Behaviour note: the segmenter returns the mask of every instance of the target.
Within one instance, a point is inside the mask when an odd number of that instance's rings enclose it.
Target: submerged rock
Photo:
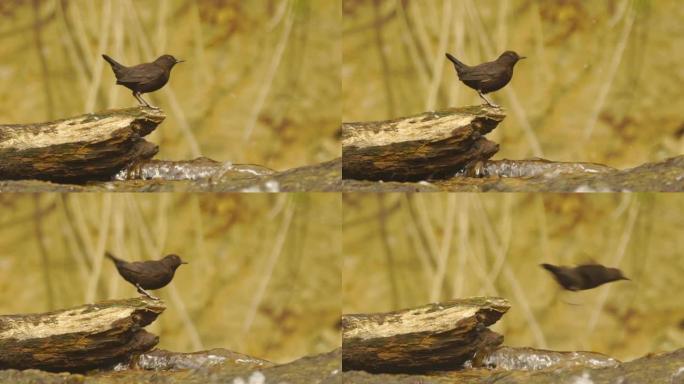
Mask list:
[[[169,162],[153,160],[136,164],[117,174],[116,180],[101,182],[90,182],[86,184],[64,184],[34,180],[0,181],[0,192],[274,192],[330,192],[341,191],[341,159],[334,160],[314,165],[300,167],[278,172],[256,165],[243,165],[217,162],[206,158],[200,158],[190,161]]]
[[[631,169],[619,170],[598,164],[584,163],[551,162],[546,160],[500,160],[475,164],[462,173],[448,179],[422,181],[417,183],[381,182],[372,181],[344,180],[342,188],[346,192],[359,191],[372,192],[435,191],[470,192],[628,192],[684,192],[684,155],[662,161],[645,164]]]
[[[490,352],[477,356],[470,363],[471,367],[492,369],[511,370],[520,370],[531,371],[552,368],[580,366],[592,368],[614,367],[620,364],[618,360],[603,354],[592,352],[573,351],[567,352],[552,351],[529,348],[500,347]]]
[[[649,384],[653,383],[674,384],[684,383],[684,348],[671,352],[646,356],[632,361],[604,367],[596,366],[589,360],[587,365],[570,363],[557,365],[537,370],[503,369],[466,369],[462,370],[419,375],[395,374],[375,374],[359,371],[344,372],[344,382],[359,384],[383,384],[387,383],[400,384],[451,384],[455,383],[464,384],[545,384],[553,383],[584,384]]]
[[[143,384],[147,383],[164,384],[266,384],[274,383],[303,384],[342,384],[341,365],[341,351],[338,349],[329,353],[302,358],[286,364],[268,366],[266,361],[262,367],[255,367],[250,363],[243,365],[230,360],[236,356],[229,352],[232,357],[227,357],[223,351],[215,356],[223,355],[227,358],[223,362],[216,364],[208,364],[202,363],[193,368],[177,369],[167,371],[163,370],[129,369],[114,371],[95,372],[87,375],[62,373],[58,374],[35,370],[18,371],[14,370],[0,370],[0,383],[25,384],[74,384],[78,383],[89,384]],[[187,356],[180,358],[191,360],[200,361],[187,355],[194,354],[179,354]],[[168,366],[169,359],[160,359],[167,361],[161,365]]]

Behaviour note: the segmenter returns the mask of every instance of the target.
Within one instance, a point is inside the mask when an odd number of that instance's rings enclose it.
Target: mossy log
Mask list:
[[[343,370],[364,370],[370,372],[407,372],[412,373],[444,369],[457,369],[479,352],[491,349],[503,343],[503,337],[486,327],[494,323],[511,307],[505,299],[492,297],[477,297],[456,300],[388,313],[342,315],[343,341]]]
[[[342,123],[343,179],[399,181],[416,181],[428,179],[449,177],[462,170],[471,162],[487,160],[498,151],[498,144],[488,140],[484,136],[495,128],[505,118],[503,109],[485,106],[455,108],[385,121]]]
[[[124,300],[108,301],[45,313],[35,314],[1,315],[0,321],[0,369],[27,369],[32,368],[50,371],[79,371],[102,366],[126,359],[132,354],[148,351],[158,343],[158,337],[141,329],[154,321],[165,309],[164,302],[141,298]]]
[[[152,132],[165,118],[165,114],[159,110],[141,107],[99,112],[50,122],[20,125],[0,125],[0,179],[12,180],[25,179],[33,179],[68,182],[84,182],[94,180],[107,180],[116,174],[119,170],[136,161],[152,158],[158,151],[158,147],[142,138]]]

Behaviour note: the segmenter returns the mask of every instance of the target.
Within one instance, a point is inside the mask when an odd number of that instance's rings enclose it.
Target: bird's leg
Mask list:
[[[133,90],[133,95],[138,101],[141,106],[144,106],[149,107],[149,105],[141,96],[138,92],[134,91]]]
[[[135,92],[134,90],[133,94],[142,106],[143,106],[154,109],[158,109],[160,108],[151,105],[144,100],[139,92]]]
[[[154,296],[153,296],[143,289],[140,285],[136,283],[135,285],[137,289],[138,292],[153,300],[158,300],[160,299]]]
[[[478,90],[478,94],[488,105],[492,107],[496,107],[498,108],[499,106],[491,102],[486,98],[482,92]]]

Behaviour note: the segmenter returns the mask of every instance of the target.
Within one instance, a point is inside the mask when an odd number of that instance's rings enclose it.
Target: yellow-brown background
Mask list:
[[[105,52],[127,66],[149,61],[165,53],[187,60],[173,69],[169,83],[161,90],[144,97],[163,109],[168,118],[149,138],[161,147],[158,158],[174,160],[194,158],[201,155],[220,161],[254,163],[280,170],[339,157],[340,150],[335,135],[340,120],[341,1],[275,0],[158,0],[42,0],[36,1],[2,0],[0,4],[0,124],[27,123],[70,116],[107,108],[120,108],[138,105],[129,90],[116,84],[113,73],[101,56]]]
[[[443,55],[448,52],[470,65],[495,59],[503,50],[514,50],[528,58],[517,64],[512,82],[507,87],[493,95],[493,100],[508,109],[507,119],[489,136],[502,146],[496,158],[546,157],[553,160],[602,162],[615,167],[627,167],[684,154],[684,109],[681,102],[684,93],[681,48],[684,43],[684,7],[680,0],[608,0],[602,1],[486,0],[345,0],[343,18],[343,121],[382,119],[448,107],[482,103],[476,93],[459,82],[452,65]]]
[[[184,352],[220,347],[279,362],[328,351],[339,346],[340,287],[341,265],[340,197],[332,194],[226,195],[161,194],[157,195],[126,194],[72,195],[45,194],[41,195],[0,195],[0,314],[39,312],[79,305],[103,299],[136,297],[135,288],[119,277],[112,263],[102,257],[105,249],[127,260],[156,259],[165,254],[176,253],[191,264],[181,267],[170,285],[156,292],[168,305],[167,311],[147,329],[161,337],[159,347]]]
[[[527,346],[557,350],[588,350],[605,353],[620,359],[631,359],[653,352],[674,350],[684,345],[684,309],[680,292],[684,291],[683,227],[684,196],[676,194],[605,194],[583,195],[529,194],[419,194],[355,195],[345,195],[343,204],[344,222],[343,313],[382,312],[460,297],[491,295],[504,297],[511,301],[511,308],[493,328],[504,336],[506,345]],[[561,290],[548,272],[537,265],[543,263],[570,265],[592,261],[620,268],[632,281],[620,281],[586,291],[573,293]]]

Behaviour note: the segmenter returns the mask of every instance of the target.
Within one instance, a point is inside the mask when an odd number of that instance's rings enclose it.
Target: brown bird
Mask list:
[[[136,262],[129,262],[119,259],[107,251],[104,255],[113,261],[120,275],[127,281],[135,286],[138,292],[154,300],[159,300],[144,290],[155,290],[163,287],[170,283],[174,276],[176,269],[182,264],[188,264],[182,260],[178,255],[170,254],[159,260],[155,260]]]
[[[484,96],[485,94],[499,90],[509,83],[513,75],[513,68],[518,61],[525,58],[520,56],[515,51],[506,51],[494,61],[488,62],[473,66],[469,66],[463,63],[447,52],[446,56],[453,64],[460,80],[469,87],[476,90],[481,98],[490,106],[497,107]]]
[[[540,266],[552,273],[555,280],[566,290],[575,291],[591,289],[610,282],[621,280],[631,280],[625,276],[619,269],[607,267],[597,264],[590,264],[580,265],[576,267],[556,266],[549,264],[541,264]]]
[[[142,97],[141,94],[155,91],[163,87],[169,80],[171,69],[178,63],[183,62],[183,60],[179,60],[170,55],[162,55],[153,62],[140,64],[131,67],[127,67],[119,63],[104,53],[102,56],[111,66],[117,80],[117,84],[122,85],[133,91],[133,95],[141,105],[153,108],[156,108],[147,103]]]

